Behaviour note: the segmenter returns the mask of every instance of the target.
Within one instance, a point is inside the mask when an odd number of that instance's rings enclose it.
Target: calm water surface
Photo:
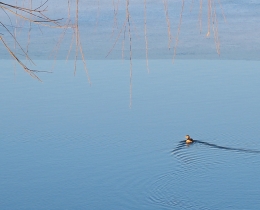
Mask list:
[[[260,209],[260,172],[259,107],[260,102],[259,61],[220,61],[198,60],[177,60],[174,65],[168,60],[150,60],[150,74],[146,71],[145,61],[141,60],[133,62],[132,95],[132,108],[129,108],[129,63],[120,61],[88,61],[92,85],[89,84],[80,64],[76,76],[73,76],[73,62],[57,61],[53,74],[39,74],[44,83],[34,80],[19,69],[15,70],[13,62],[1,60],[0,91],[1,116],[0,127],[0,209],[141,209]],[[182,141],[187,133],[198,141],[188,147]],[[44,69],[49,69],[50,61],[39,61],[37,65]]]

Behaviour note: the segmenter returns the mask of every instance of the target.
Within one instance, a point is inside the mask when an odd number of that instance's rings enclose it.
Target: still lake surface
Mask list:
[[[259,124],[260,120],[259,103],[260,105],[259,61],[205,60],[176,60],[173,65],[170,60],[150,60],[150,73],[147,72],[144,60],[134,60],[133,65],[132,92],[132,107],[130,108],[129,62],[117,60],[103,60],[87,61],[92,84],[91,87],[80,64],[77,73],[73,76],[73,62],[57,61],[53,74],[43,73],[39,75],[43,83],[34,80],[19,69],[15,70],[13,63],[9,60],[0,60],[1,65],[0,88],[1,105],[0,114],[1,118],[0,125],[0,209],[9,209],[141,209],[260,209],[260,153]],[[188,147],[182,141],[187,133],[198,141]],[[41,60],[37,62],[41,69],[49,69],[50,61]]]

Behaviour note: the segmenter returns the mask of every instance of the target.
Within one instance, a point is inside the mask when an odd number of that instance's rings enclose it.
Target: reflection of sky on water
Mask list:
[[[174,66],[170,60],[150,60],[150,74],[146,72],[145,60],[133,60],[133,106],[129,110],[129,63],[120,61],[88,61],[92,83],[90,88],[82,66],[78,66],[77,75],[73,76],[73,62],[57,61],[53,74],[40,74],[43,83],[34,80],[20,70],[15,71],[11,62],[1,60],[2,71],[0,79],[0,117],[0,166],[0,209],[7,209],[149,209],[208,209],[212,210],[225,209],[260,209],[259,195],[260,175],[259,166],[260,158],[258,154],[225,150],[198,143],[179,151],[177,155],[170,153],[188,133],[195,139],[207,139],[204,142],[229,148],[244,148],[250,150],[260,150],[260,142],[258,138],[260,113],[259,108],[259,61],[236,61],[176,60]],[[48,60],[36,62],[44,69],[52,65]]]
[[[168,60],[152,60],[158,58],[172,58],[172,50],[168,51],[167,27],[162,2],[153,1],[147,7],[147,23],[150,64],[151,73],[147,73],[144,59],[133,63],[133,107],[129,110],[129,63],[112,60],[121,58],[121,39],[109,57],[110,61],[87,61],[92,84],[90,88],[80,63],[76,74],[73,78],[73,62],[57,61],[53,74],[39,74],[44,82],[40,84],[19,69],[15,71],[11,62],[0,60],[3,71],[0,76],[1,115],[0,148],[0,209],[9,209],[157,209],[259,209],[260,159],[258,153],[246,151],[260,151],[258,136],[260,114],[259,109],[259,61],[208,61],[220,57],[215,53],[213,35],[209,39],[205,38],[206,30],[206,6],[204,11],[202,36],[199,33],[196,4],[191,12],[187,0],[180,36],[177,58],[201,58],[205,60],[177,60],[174,65]],[[221,59],[259,59],[259,29],[255,26],[259,21],[259,3],[255,1],[222,1],[222,5],[226,15],[227,23],[219,15],[219,30],[221,45]],[[113,7],[107,3],[100,1],[100,15],[97,23],[97,1],[80,13],[81,37],[86,59],[103,59],[113,44],[116,35],[111,37],[113,22]],[[31,33],[31,57],[37,60],[37,70],[50,70],[50,63],[46,56],[58,39],[59,34],[49,29],[43,29],[43,35],[36,26]],[[143,36],[143,4],[138,1],[131,5],[133,19],[133,58],[145,58],[145,44]],[[180,2],[173,2],[169,11],[172,27],[172,35],[175,36],[179,18]],[[174,156],[171,152],[187,132],[195,139],[210,139],[206,141],[199,141],[187,148],[184,143]],[[58,59],[65,59],[69,48],[70,38],[66,37],[58,54]],[[63,14],[65,4],[48,12],[56,17]],[[124,4],[118,14],[119,27],[124,17]],[[10,58],[0,45],[0,59]],[[25,35],[21,32],[20,38],[23,45]],[[49,1],[53,6],[57,5],[57,1]]]
[[[222,6],[225,14],[227,22],[225,22],[218,1],[215,1],[218,15],[218,21],[221,52],[220,59],[242,59],[258,60],[260,51],[259,34],[259,28],[257,24],[259,21],[259,12],[260,4],[256,1],[233,1],[221,0]],[[80,5],[80,14],[81,38],[86,58],[91,59],[104,59],[113,45],[125,19],[125,4],[120,1],[117,17],[117,21],[118,27],[112,36],[114,20],[114,10],[112,2],[100,1],[99,4],[95,1],[81,1]],[[199,33],[199,23],[198,19],[199,7],[198,3],[194,3],[191,11],[191,1],[186,1],[182,22],[181,31],[179,38],[178,54],[177,58],[182,58],[219,59],[215,49],[214,37],[212,29],[210,38],[206,38],[207,28],[207,1],[204,2],[202,24],[202,34]],[[147,4],[147,26],[149,57],[152,59],[171,59],[173,54],[173,49],[168,50],[168,46],[167,23],[165,17],[164,7],[162,2],[152,1]],[[36,59],[49,59],[50,53],[59,38],[60,30],[53,30],[42,28],[43,34],[36,26],[31,32],[31,56]],[[143,20],[143,2],[137,1],[131,1],[130,9],[132,20],[132,40],[133,58],[145,58],[145,46]],[[171,23],[171,32],[174,40],[176,37],[181,7],[181,2],[176,1],[172,2],[169,1],[169,16]],[[62,17],[66,17],[66,4],[57,6],[57,2],[53,1],[49,1],[49,10],[48,14],[53,18]],[[65,59],[71,42],[71,37],[68,32],[58,53],[58,59]],[[121,59],[122,55],[122,48],[123,32],[113,51],[107,59]],[[20,30],[20,40],[23,45],[28,38]],[[129,58],[128,51],[128,37],[125,46],[125,57]],[[5,53],[1,44],[1,58],[10,57]],[[172,48],[175,42],[172,42]],[[4,38],[8,35],[5,33]],[[6,19],[5,22],[10,22]]]

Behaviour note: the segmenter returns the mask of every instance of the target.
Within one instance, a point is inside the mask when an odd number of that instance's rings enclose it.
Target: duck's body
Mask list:
[[[186,143],[189,144],[193,143],[193,140],[189,139],[188,140],[187,138]]]
[[[193,143],[194,140],[188,135],[185,136],[186,140],[185,140],[187,144],[189,144]]]

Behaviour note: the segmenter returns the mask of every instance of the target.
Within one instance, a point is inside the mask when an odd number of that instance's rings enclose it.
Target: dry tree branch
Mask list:
[[[1,5],[1,3],[0,2],[0,7],[5,10],[13,14],[18,17],[26,20],[27,21],[36,23],[40,24],[45,22],[52,23],[58,26],[59,26],[58,21],[63,20],[61,19],[50,19],[43,14],[44,10],[23,9],[23,8],[16,6],[8,5],[7,7],[5,3],[4,5],[6,6]],[[35,18],[39,18],[41,20],[33,20],[32,18],[28,18],[23,15],[21,15],[14,11],[11,9],[13,9],[26,13]],[[41,25],[45,25],[47,24],[43,24]],[[52,25],[48,25],[46,26],[50,26]]]
[[[17,36],[18,20],[17,17],[16,19],[15,17],[15,26],[13,32],[14,37],[16,38]],[[14,74],[16,74],[16,62],[14,62]],[[14,51],[16,48],[16,43],[14,43]],[[15,2],[17,6],[17,0]]]
[[[91,81],[88,70],[86,63],[85,57],[83,51],[80,39],[79,40],[79,46],[82,59],[84,66],[85,71],[88,79],[89,84],[91,85]]]
[[[209,37],[210,35],[210,31],[211,17],[211,11],[212,9],[211,4],[211,0],[208,0],[208,31],[206,36]]]
[[[148,73],[150,72],[149,68],[148,57],[148,46],[147,31],[147,25],[146,20],[147,22],[146,11],[146,0],[144,0],[144,34],[145,38],[146,54],[146,65]]]
[[[0,39],[7,50],[12,57],[17,61],[30,76],[40,81],[41,81],[37,75],[34,74],[35,70],[32,70],[30,69],[18,59],[18,58],[8,46],[2,37],[1,35],[0,38]]]
[[[128,29],[129,45],[129,51],[130,67],[130,102],[129,106],[131,109],[132,105],[132,43],[131,28],[130,19],[129,4],[129,0],[127,0],[126,5],[126,18],[128,25]]]
[[[67,55],[66,60],[68,60],[70,55],[70,53],[72,49],[73,43],[73,41],[75,37],[75,33],[74,32],[72,38],[71,36],[71,41],[69,49]]]
[[[37,10],[40,8],[45,5],[48,1],[48,0],[47,1],[40,5],[38,8],[34,9],[29,9],[24,7],[14,6],[16,5],[7,4],[3,2],[0,2],[0,5],[2,5],[10,7],[18,10],[32,12],[36,12],[45,11],[43,10]]]
[[[125,46],[125,41],[126,37],[125,39],[126,35],[126,23],[124,26],[124,36],[122,42],[122,60],[124,60],[124,56]]]
[[[166,19],[168,32],[168,48],[170,51],[172,39],[171,31],[171,27],[168,11],[168,0],[163,0],[164,7]]]
[[[223,17],[225,22],[226,22],[226,18],[224,12],[221,2],[221,0],[218,0],[218,4],[219,3],[222,14]]]
[[[30,21],[29,24],[28,37],[27,41],[26,52],[27,54],[29,52],[29,48],[30,42],[31,38],[30,40],[31,36],[32,24]],[[32,0],[30,0],[30,7],[32,10]],[[30,19],[32,15],[30,13]]]
[[[199,27],[200,25],[199,29],[200,27],[200,33],[202,33],[202,10],[203,0],[200,0],[200,4],[199,15]]]
[[[13,27],[12,21],[10,17],[6,11],[2,8],[1,7],[2,10],[7,16],[9,20],[11,28],[12,27]]]
[[[48,1],[49,0],[47,0],[38,7],[33,10],[37,11],[38,10],[45,5]],[[45,6],[47,7],[43,10],[41,11],[45,11],[46,10],[48,6]]]
[[[58,53],[59,50],[62,42],[63,41],[67,31],[69,27],[69,24],[67,27],[63,29],[63,31],[60,36],[57,42],[50,55],[51,58],[52,54],[54,59],[56,62],[56,60]]]
[[[79,11],[78,8],[79,4],[79,0],[76,0],[76,17],[75,30],[74,28],[75,33],[76,49],[75,57],[74,68],[74,76],[76,72],[76,64],[78,55],[79,43],[79,35],[78,20],[78,15]]]
[[[111,48],[108,52],[106,56],[104,57],[108,57],[109,55],[113,50],[118,41],[121,34],[123,30],[124,27],[125,29],[126,25],[126,21],[125,21],[119,33],[118,34],[118,35],[115,41],[114,42],[113,46]]]
[[[8,29],[7,24],[0,22],[0,26],[3,26],[5,31],[11,36],[15,43],[22,51],[23,55],[32,62],[28,55],[28,50],[30,42],[32,25],[37,23],[37,26],[45,26],[53,28],[59,28],[64,29],[63,33],[58,42],[55,49],[57,53],[66,32],[70,27],[73,31],[72,41],[70,46],[68,57],[72,48],[72,44],[75,44],[76,51],[75,52],[75,56],[74,73],[76,73],[76,64],[80,55],[83,60],[84,66],[90,84],[90,80],[80,38],[79,25],[79,0],[75,0],[76,9],[75,22],[72,23],[70,18],[71,10],[70,5],[72,0],[68,0],[68,21],[65,25],[60,23],[61,19],[51,19],[45,15],[48,7],[46,5],[48,0],[41,4],[35,8],[32,7],[32,0],[30,0],[30,7],[20,6],[8,4],[1,1],[0,3],[0,7],[7,15],[11,23],[11,27],[15,29],[13,33]],[[135,29],[135,25],[130,13],[130,0],[125,0],[126,3],[125,18],[123,25],[119,31],[118,25],[118,9],[120,0],[113,0],[114,14],[113,20],[114,18],[112,37],[117,33],[117,38],[115,35],[115,40],[112,47],[107,54],[106,57],[110,54],[121,37],[123,31],[122,52],[122,58],[124,58],[125,43],[128,35],[129,50],[130,68],[130,106],[131,108],[132,92],[132,61],[133,51],[132,45]],[[207,32],[206,37],[210,36],[210,30],[213,30],[214,37],[217,53],[220,54],[220,45],[218,33],[218,24],[216,6],[215,0],[207,0],[208,14]],[[17,38],[16,29],[13,25],[9,16],[14,17],[30,24],[29,26],[28,41],[26,49],[25,51],[18,42]],[[165,14],[168,32],[168,48],[171,48],[173,38],[171,32],[171,25],[168,10],[169,12],[168,0],[162,0]],[[144,0],[144,33],[146,53],[146,64],[149,73],[148,59],[147,12],[147,0]],[[182,4],[179,22],[174,46],[173,61],[174,61],[176,54],[179,41],[180,30],[181,26],[185,0],[182,0]],[[1,36],[2,42],[9,53],[31,76],[36,72],[27,68],[17,57]],[[199,18],[200,34],[202,30],[202,16],[203,0],[199,0]],[[100,10],[100,0],[98,0],[98,10],[96,20],[96,26],[98,25],[98,21]],[[224,19],[225,18],[220,0],[218,0]],[[194,0],[191,0],[192,2],[190,10],[193,8]]]
[[[6,30],[13,39],[15,42],[19,47],[22,51],[28,60],[32,62],[33,64],[33,61],[29,58],[28,54],[27,54],[19,43],[16,38],[8,28],[0,21],[0,23]]]
[[[211,0],[213,1],[213,10],[211,14],[212,14],[212,16],[213,24],[212,24],[214,35],[214,39],[216,47],[216,52],[217,50],[218,55],[220,55],[220,45],[218,33],[218,23],[216,11],[216,7],[214,1],[215,0]]]
[[[80,38],[79,25],[79,0],[76,0],[76,12],[74,28],[75,42],[76,51],[75,55],[74,70],[74,76],[76,73],[78,57],[79,52],[82,58],[82,61],[84,65],[85,72],[86,72],[89,84],[91,85],[91,81],[89,75],[89,73],[87,67],[86,62],[83,51]]]
[[[12,32],[8,29],[6,24],[0,21],[0,25],[4,28],[8,35],[11,37],[15,44],[15,48],[16,48],[16,44],[22,52],[26,59],[27,59],[32,63],[34,64],[32,60],[29,58],[28,54],[31,34],[32,24],[40,25],[49,27],[58,28],[62,28],[66,27],[61,25],[60,26],[59,21],[63,19],[51,19],[43,14],[46,10],[47,12],[47,7],[44,8],[45,4],[49,1],[48,0],[38,6],[37,8],[33,9],[32,6],[32,0],[30,0],[29,6],[28,8],[23,5],[22,7],[20,6],[9,4],[2,2],[0,2],[0,8],[2,9],[9,19],[12,27],[15,30]],[[16,25],[18,19],[23,20],[24,20],[29,23],[29,28],[27,41],[27,45],[25,49],[21,46],[17,39],[17,34],[16,27],[13,27],[12,20],[11,22],[11,17],[16,17]],[[31,76],[36,79],[41,80],[34,74],[41,71],[32,70],[27,67],[24,63],[22,63],[1,36],[1,40],[7,51],[22,68]]]
[[[66,62],[69,58],[69,56],[72,48],[74,37],[75,39],[75,24],[72,24],[71,21],[71,1],[69,0],[67,2],[68,7],[67,16],[67,20],[63,27],[62,26],[63,31],[60,36],[50,55],[51,57],[53,54],[54,60],[56,60],[58,52],[60,48],[62,41],[63,41],[66,34],[68,30],[69,29],[73,29],[73,35],[71,39],[71,43],[66,57]]]
[[[117,18],[119,3],[119,0],[118,0],[117,4],[115,4],[115,0],[113,0],[114,15],[113,30],[111,36],[112,38],[113,36],[115,31],[118,27]]]
[[[96,12],[96,17],[95,30],[95,32],[99,24],[100,8],[100,0],[97,1],[98,6],[97,13]]]
[[[173,61],[173,63],[176,55],[177,49],[179,38],[180,30],[182,22],[182,18],[184,9],[184,6],[185,0],[182,0],[182,6],[181,10],[179,23],[176,37],[174,49]]]
[[[68,24],[67,22],[68,26],[71,20],[70,16],[71,18],[71,5],[70,0],[68,0],[68,15],[67,13],[68,17]],[[74,32],[73,35],[71,39],[71,41],[70,48],[69,48],[67,56],[66,61],[70,58],[69,57],[72,47],[75,34]]]

